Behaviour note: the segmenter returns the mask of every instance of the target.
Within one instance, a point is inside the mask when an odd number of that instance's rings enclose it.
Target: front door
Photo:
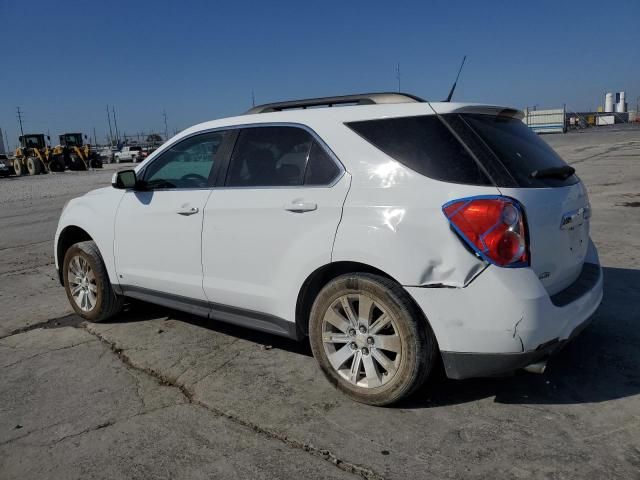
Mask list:
[[[116,214],[114,250],[118,279],[125,292],[140,296],[164,294],[168,298],[186,301],[190,299],[203,301],[205,297],[202,287],[201,235],[204,208],[211,191],[219,161],[220,149],[226,134],[222,132],[210,132],[188,137],[167,148],[139,171],[140,188],[125,192]]]

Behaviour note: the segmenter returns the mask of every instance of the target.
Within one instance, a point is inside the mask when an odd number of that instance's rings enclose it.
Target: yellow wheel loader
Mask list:
[[[102,162],[95,151],[92,150],[89,144],[84,144],[82,133],[65,133],[59,136],[59,145],[53,148],[53,157],[62,159],[64,165],[71,170],[86,170],[89,168],[102,168]]]
[[[46,143],[44,134],[27,134],[19,137],[20,146],[16,150],[13,162],[13,166],[16,176],[27,175],[35,175],[52,171],[58,171],[61,164],[64,171],[64,165],[54,158],[51,150]]]

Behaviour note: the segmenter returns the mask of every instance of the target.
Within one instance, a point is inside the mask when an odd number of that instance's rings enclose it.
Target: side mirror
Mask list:
[[[112,186],[117,189],[134,189],[137,184],[137,179],[136,172],[132,169],[117,171],[113,176],[112,181]]]

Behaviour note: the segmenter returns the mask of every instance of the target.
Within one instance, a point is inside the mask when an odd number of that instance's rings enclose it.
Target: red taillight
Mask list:
[[[522,208],[516,200],[506,197],[496,196],[494,197],[475,197],[457,200],[448,203],[443,206],[443,212],[454,228],[469,245],[482,257],[494,264],[507,267],[527,266],[529,262],[529,256],[526,235],[526,224]]]

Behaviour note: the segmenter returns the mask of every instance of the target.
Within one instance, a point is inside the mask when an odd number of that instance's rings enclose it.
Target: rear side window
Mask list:
[[[519,187],[556,187],[575,184],[579,181],[574,174],[565,179],[556,177],[536,178],[531,177],[531,172],[566,166],[566,164],[556,152],[534,132],[518,119],[512,117],[477,114],[461,114],[460,116],[483,141],[499,160],[507,171],[515,180]]]
[[[434,114],[425,116],[405,117],[353,122],[347,123],[349,127],[383,152],[415,171],[430,178],[449,182],[482,185],[491,185],[490,181],[464,147],[441,121]]]
[[[292,127],[258,127],[243,129],[240,133],[235,146],[226,180],[226,186],[251,186],[255,187],[270,186],[291,186],[302,185],[304,177],[304,171],[312,141],[311,135],[303,129]]]
[[[233,152],[225,185],[235,187],[253,187],[319,185],[328,185],[336,178],[340,171],[335,162],[310,134],[305,130],[297,127],[280,126],[276,127],[263,127],[245,128],[240,132]]]

